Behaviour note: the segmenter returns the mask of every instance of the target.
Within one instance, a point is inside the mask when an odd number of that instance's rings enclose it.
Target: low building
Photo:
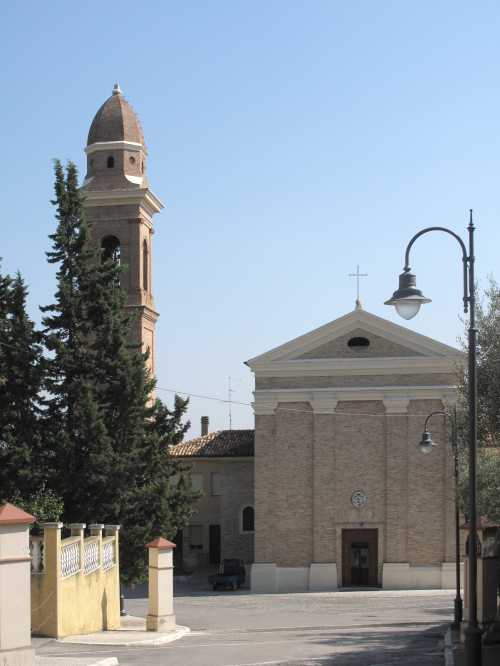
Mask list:
[[[254,481],[253,474],[254,430],[223,430],[208,434],[208,417],[202,417],[202,436],[170,448],[171,455],[182,458],[186,465],[195,464],[189,473],[193,478],[193,490],[202,490],[205,496],[194,506],[197,512],[190,520],[189,524],[175,540],[178,547],[177,560],[179,566],[181,558],[187,568],[219,563],[223,558],[238,558],[251,565],[254,559],[253,543],[254,525]]]

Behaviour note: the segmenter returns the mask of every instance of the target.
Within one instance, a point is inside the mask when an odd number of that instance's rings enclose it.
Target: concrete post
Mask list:
[[[477,521],[477,613],[478,625],[482,632],[481,640],[484,644],[500,642],[500,621],[497,617],[497,581],[498,559],[497,531],[500,525],[480,515]],[[472,544],[468,541],[468,550],[464,557],[465,570],[464,593],[464,618],[461,624],[461,643],[465,642],[464,630],[468,625],[470,616],[469,581],[470,572],[469,565],[469,555]],[[459,528],[469,531],[469,522]]]
[[[31,596],[30,591],[31,569],[31,558],[29,554],[29,523],[35,521],[35,517],[9,504],[4,504],[0,509],[0,663],[12,666],[35,666],[35,650],[31,646]]]
[[[119,535],[120,525],[105,525],[104,529],[106,533],[106,538],[111,536],[115,538],[115,562],[118,580],[118,589],[119,587]]]
[[[99,565],[102,567],[102,531],[104,528],[104,524],[89,524],[90,535],[93,537],[97,536],[98,538]]]
[[[147,631],[175,631],[175,616],[173,612],[173,549],[176,545],[162,538],[159,538],[145,546],[149,551],[149,612],[147,618]]]
[[[58,638],[61,634],[62,623],[61,614],[61,600],[59,592],[59,586],[61,578],[61,530],[64,523],[41,523],[40,525],[44,531],[44,550],[45,574],[32,578],[32,602],[34,607],[40,607],[38,611],[32,613],[33,636],[44,636]]]

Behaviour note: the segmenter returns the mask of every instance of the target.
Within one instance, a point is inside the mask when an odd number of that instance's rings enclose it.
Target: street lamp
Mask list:
[[[385,304],[394,305],[401,316],[406,319],[411,319],[417,314],[422,304],[430,302],[416,286],[416,279],[409,265],[409,252],[417,238],[430,231],[443,231],[453,236],[460,244],[463,255],[463,293],[464,310],[466,314],[470,305],[470,314],[468,334],[468,357],[469,407],[469,507],[470,543],[475,544],[477,540],[477,394],[476,341],[474,279],[474,229],[471,209],[468,229],[469,235],[469,250],[468,254],[464,243],[458,235],[448,229],[440,227],[433,227],[422,230],[412,238],[406,250],[404,272],[399,278],[399,288]],[[477,553],[475,548],[471,548],[469,562],[470,567],[469,586],[469,598],[470,610],[468,627],[464,630],[465,638],[465,658],[466,666],[482,666],[482,657],[481,632],[477,620]],[[430,437],[425,446],[432,448]]]
[[[456,547],[456,597],[454,603],[454,620],[450,627],[453,629],[460,629],[460,625],[463,613],[463,605],[460,593],[460,535],[459,528],[460,518],[457,498],[455,498],[455,525]],[[442,411],[437,411],[430,414],[425,421],[424,430],[419,448],[423,453],[430,453],[437,445],[433,442],[427,429],[427,424],[430,418],[435,415],[445,415],[452,421],[452,442],[455,465],[455,486],[457,485],[458,479],[458,447],[456,421],[456,411],[455,414],[455,420],[449,413]]]

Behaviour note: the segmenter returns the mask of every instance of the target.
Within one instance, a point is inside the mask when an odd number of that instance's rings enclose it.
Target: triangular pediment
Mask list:
[[[461,355],[461,351],[362,310],[356,310],[325,325],[248,361],[248,365],[273,362],[360,358],[456,358]],[[348,342],[353,338],[366,338],[370,344],[363,348],[349,347]]]

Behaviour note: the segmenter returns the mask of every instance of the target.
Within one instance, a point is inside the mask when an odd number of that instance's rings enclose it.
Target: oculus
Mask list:
[[[354,351],[360,351],[367,348],[370,344],[370,342],[367,338],[363,337],[353,337],[348,342],[348,347]]]

